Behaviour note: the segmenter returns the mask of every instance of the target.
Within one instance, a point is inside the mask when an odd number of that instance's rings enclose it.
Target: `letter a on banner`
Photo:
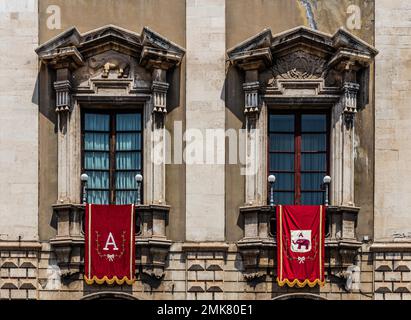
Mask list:
[[[85,249],[85,280],[87,284],[91,284],[95,283],[100,284],[106,283],[111,284],[115,283],[121,285],[124,283],[131,285],[135,279],[135,231],[134,205],[96,205],[88,204],[86,207],[86,213],[85,224],[86,228],[85,239],[86,244]]]
[[[277,215],[277,281],[280,287],[286,284],[291,287],[297,286],[302,287],[308,286],[313,287],[317,285],[323,286],[325,282],[324,271],[325,245],[324,247],[325,235],[325,211],[323,206],[277,206]]]

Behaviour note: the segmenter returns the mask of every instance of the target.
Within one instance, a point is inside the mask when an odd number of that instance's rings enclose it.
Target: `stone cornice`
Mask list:
[[[85,59],[96,54],[112,50],[124,53],[139,58],[144,65],[149,63],[150,67],[155,62],[163,68],[168,69],[173,66],[179,66],[185,53],[184,49],[162,36],[147,27],[144,27],[141,35],[125,29],[112,25],[108,25],[82,34],[75,27],[69,29],[52,39],[42,45],[35,50],[39,57],[43,62],[56,68],[67,67],[74,69],[84,64]]]
[[[247,65],[247,62],[255,62],[257,57],[262,56],[262,52],[265,52],[264,59],[259,59],[265,62],[271,62],[269,57],[273,56],[272,61],[276,60],[278,56],[285,55],[300,48],[314,52],[332,62],[328,64],[329,67],[347,59],[365,66],[371,63],[373,59],[378,53],[376,49],[354,35],[343,29],[338,30],[333,36],[329,34],[310,29],[303,26],[295,28],[272,36],[271,29],[266,29],[254,36],[244,41],[227,51],[228,60],[234,65],[238,65],[243,69],[240,65]]]
[[[370,251],[375,252],[411,252],[411,241],[405,241],[403,242],[399,241],[397,242],[374,242],[370,247]]]
[[[0,240],[0,250],[41,250],[42,246],[40,242],[36,241],[4,241]]]

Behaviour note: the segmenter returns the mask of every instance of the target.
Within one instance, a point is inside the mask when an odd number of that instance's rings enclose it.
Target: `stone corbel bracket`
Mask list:
[[[244,237],[236,243],[243,260],[244,274],[244,278],[248,281],[254,280],[259,278],[263,278],[273,270],[276,252],[276,242],[274,238],[270,233],[270,221],[274,217],[275,219],[275,207],[265,206],[252,206],[240,208],[240,213],[243,217],[244,221]]]
[[[57,217],[57,234],[54,238],[50,239],[50,243],[56,255],[57,263],[60,269],[62,277],[70,277],[70,276],[81,272],[83,267],[84,247],[83,220],[85,209],[83,205],[62,204],[52,206]]]
[[[355,207],[329,206],[327,210],[329,234],[325,242],[327,256],[326,263],[330,269],[332,274],[337,275],[344,271],[345,269],[354,264],[356,256],[357,256],[362,245],[362,243],[356,239],[356,228],[357,218],[360,208]]]
[[[172,242],[166,238],[166,226],[168,222],[168,218],[170,207],[163,205],[142,205],[140,206],[136,206],[136,215],[139,226],[140,232],[136,237],[137,271],[158,279],[161,279],[164,275],[164,270],[167,258]]]

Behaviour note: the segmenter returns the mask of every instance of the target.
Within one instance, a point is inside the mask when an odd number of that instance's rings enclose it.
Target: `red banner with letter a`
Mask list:
[[[324,260],[325,256],[324,252],[325,224],[325,210],[323,206],[277,206],[277,281],[280,287],[286,284],[291,287],[297,286],[302,287],[308,286],[313,287],[317,285],[323,286],[325,281],[324,274]]]
[[[85,280],[87,284],[91,284],[95,283],[100,284],[106,283],[111,284],[116,283],[120,285],[126,283],[130,285],[135,281],[135,254],[134,205],[97,205],[87,204],[86,208],[85,225]]]

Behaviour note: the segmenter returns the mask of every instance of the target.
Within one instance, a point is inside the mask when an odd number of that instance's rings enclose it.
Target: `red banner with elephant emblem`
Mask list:
[[[324,252],[325,230],[325,210],[323,206],[281,206],[277,207],[277,281],[280,287],[286,285],[292,287],[296,286],[301,287],[307,286],[312,287],[318,285],[323,286],[325,281],[324,272],[324,260],[325,256]]]
[[[100,284],[106,283],[111,284],[115,283],[121,285],[125,283],[131,285],[135,279],[135,240],[134,205],[100,205],[86,204],[85,227],[85,273],[84,277],[87,284],[91,284],[95,283]]]

